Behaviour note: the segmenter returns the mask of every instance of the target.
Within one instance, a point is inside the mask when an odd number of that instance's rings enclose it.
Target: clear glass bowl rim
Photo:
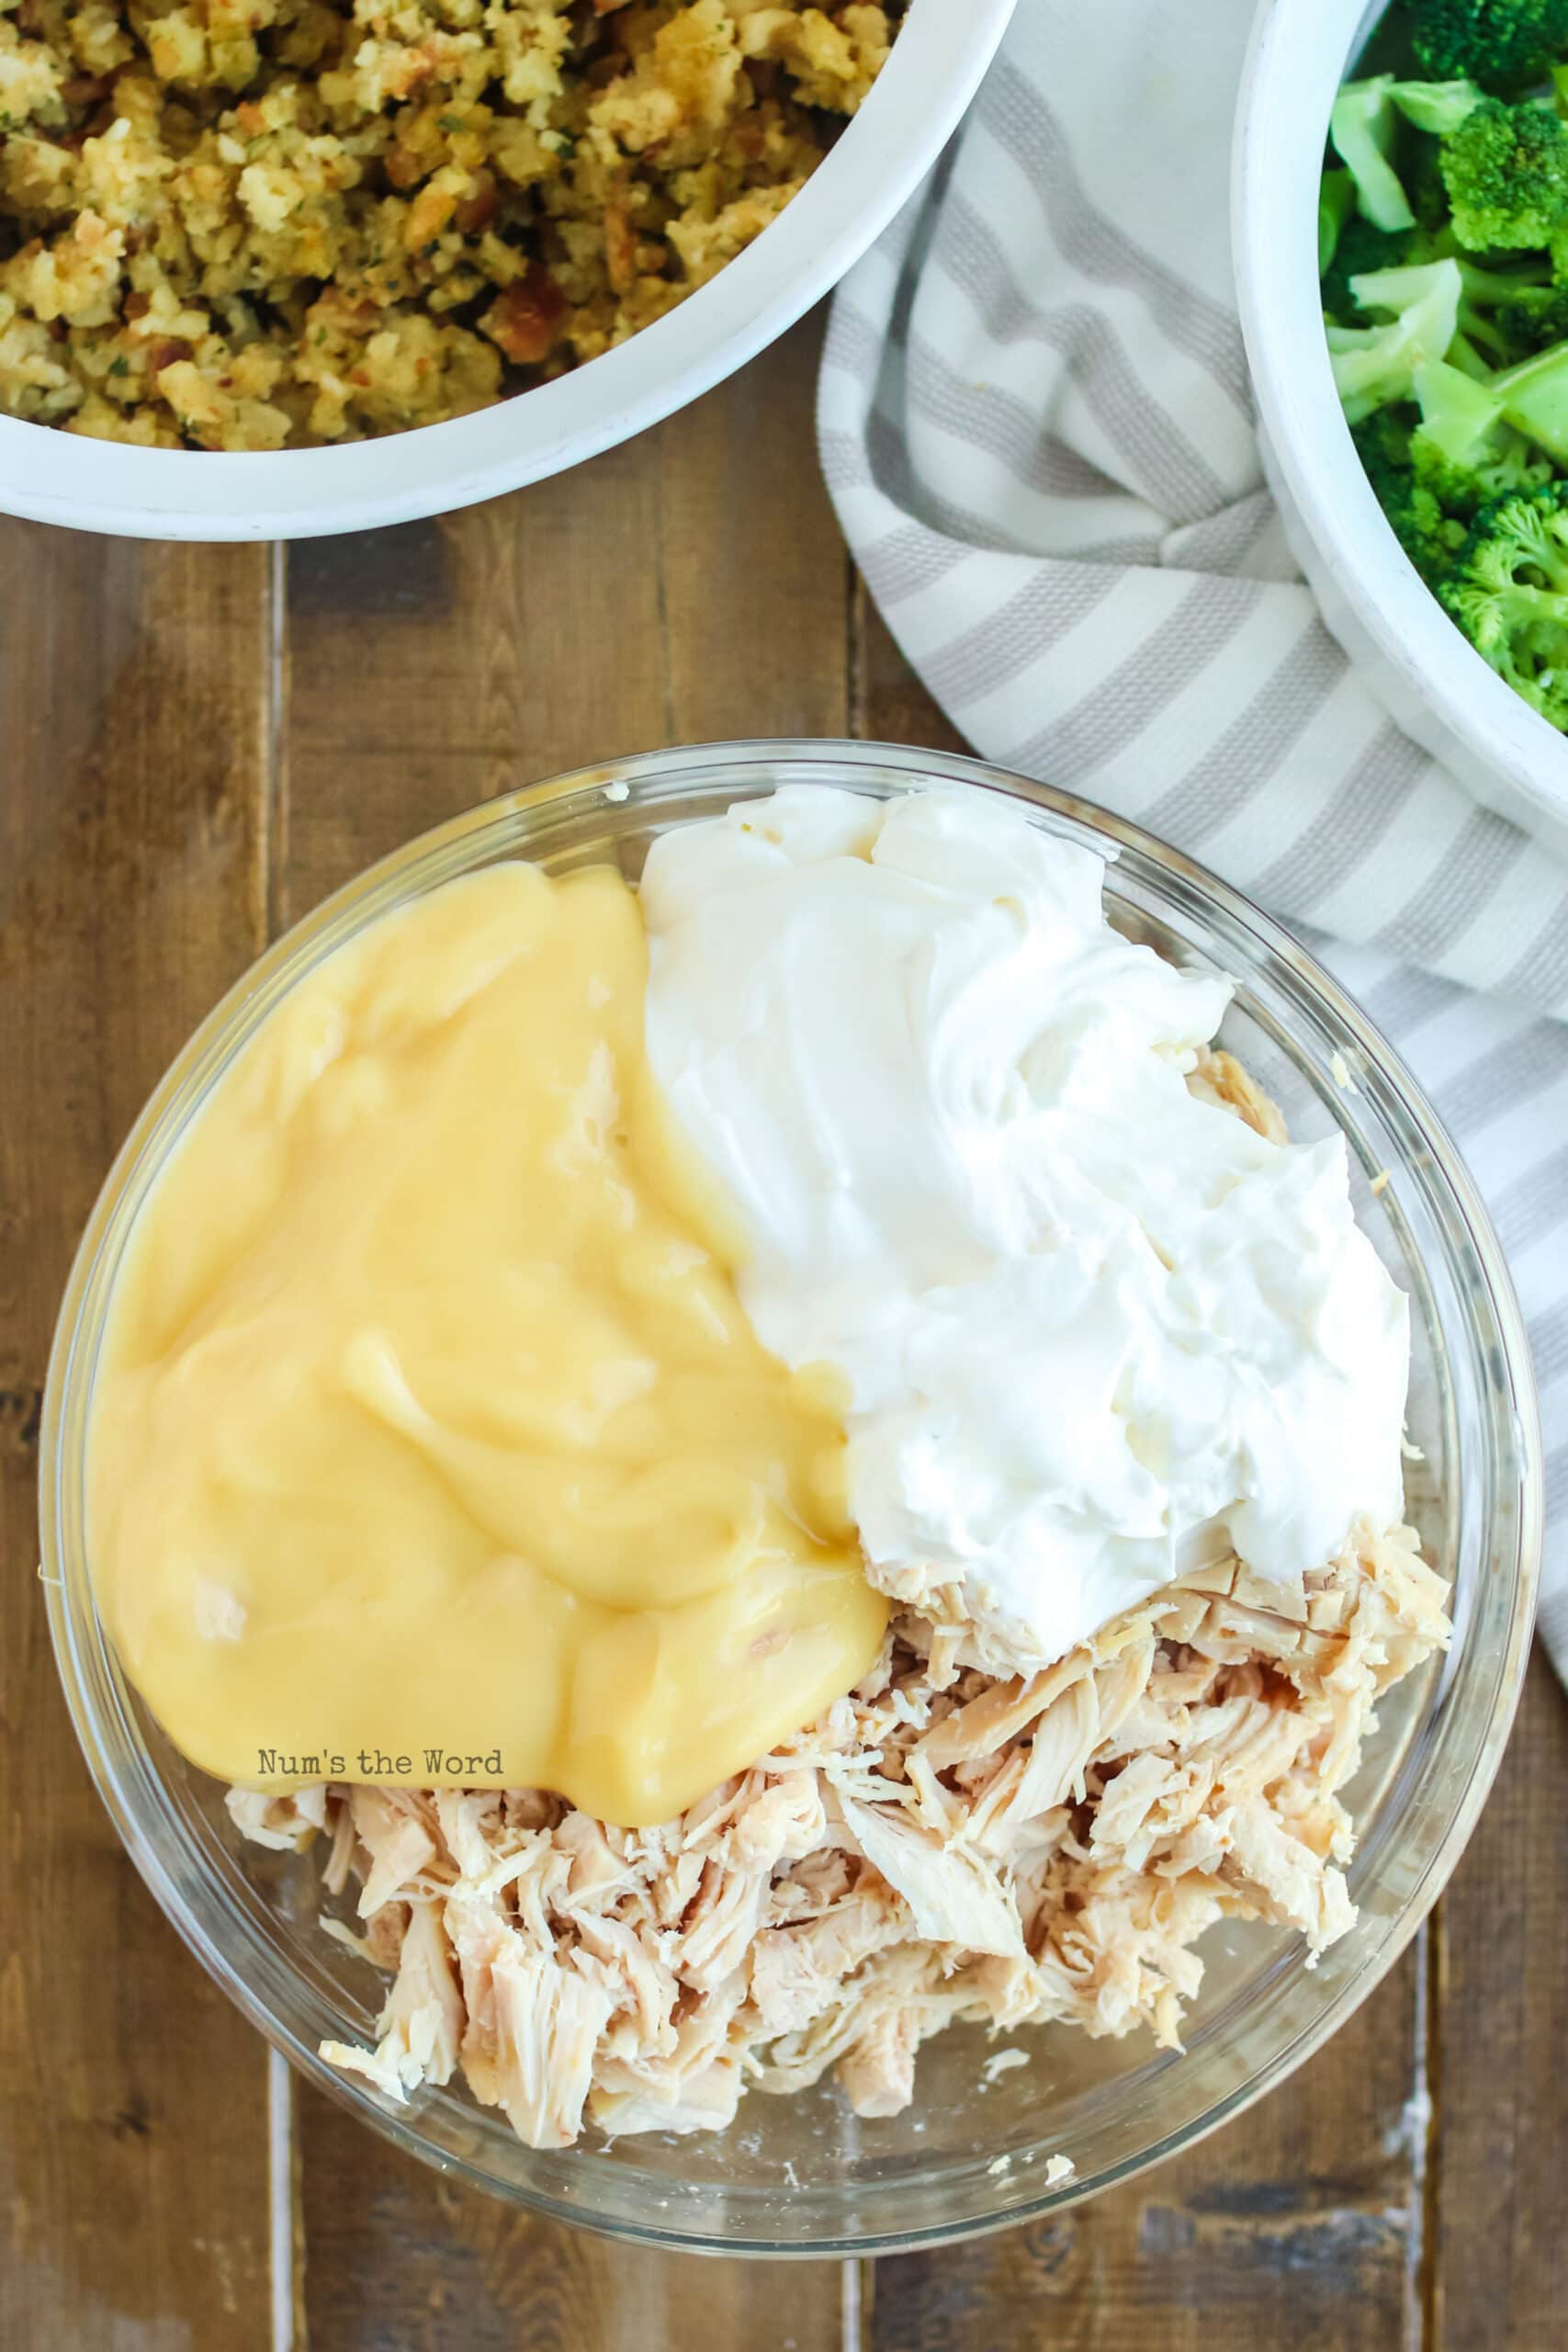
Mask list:
[[[49,1366],[39,1442],[40,1568],[57,1665],[76,1732],[96,1786],[133,1862],[186,1945],[271,2045],[333,2099],[410,2154],[528,2210],[614,2237],[705,2253],[779,2257],[904,2251],[979,2235],[1058,2211],[1142,2172],[1205,2137],[1282,2082],[1341,2025],[1393,1965],[1442,1890],[1474,1826],[1507,1740],[1528,1663],[1539,1578],[1543,1506],[1539,1408],[1524,1323],[1492,1221],[1451,1139],[1397,1054],[1309,953],[1274,921],[1208,870],[1130,821],[1065,792],[973,758],[902,745],[835,739],[761,739],[671,748],[565,772],[490,799],[412,839],[340,888],[266,949],[202,1021],[150,1096],[114,1162],[88,1221],[66,1284]],[[999,2188],[997,2212],[921,2230],[813,2233],[808,2242],[745,2239],[613,2219],[498,2179],[441,2148],[326,2062],[260,1998],[242,1968],[250,1923],[224,1916],[229,1943],[214,1931],[219,1898],[214,1889],[205,1917],[175,1882],[156,1842],[162,1788],[145,1751],[126,1752],[95,1688],[107,1651],[82,1560],[67,1561],[61,1540],[67,1454],[62,1438],[76,1354],[98,1267],[130,1183],[181,1096],[220,1068],[231,1032],[283,991],[329,932],[338,935],[403,895],[471,864],[478,841],[581,793],[625,807],[639,791],[688,776],[695,788],[719,772],[736,795],[778,785],[794,766],[849,786],[934,781],[977,786],[1027,801],[1066,829],[1082,829],[1195,894],[1284,966],[1364,1058],[1421,1136],[1428,1182],[1436,1176],[1471,1245],[1495,1325],[1498,1385],[1512,1399],[1518,1527],[1506,1636],[1464,1754],[1458,1792],[1419,1882],[1363,1968],[1230,2094],[1124,2161],[1011,2202]],[[527,854],[521,840],[503,854]]]

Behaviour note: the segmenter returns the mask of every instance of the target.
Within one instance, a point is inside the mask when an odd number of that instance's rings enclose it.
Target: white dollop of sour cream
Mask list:
[[[650,852],[641,892],[651,952],[646,1035],[652,1069],[686,1136],[728,1194],[745,1240],[739,1293],[762,1342],[793,1367],[829,1363],[849,1383],[850,1496],[874,1584],[914,1604],[953,1587],[992,1668],[1043,1665],[1201,1559],[1233,1549],[1260,1577],[1285,1580],[1336,1555],[1358,1519],[1397,1521],[1409,1345],[1406,1303],[1353,1219],[1344,1139],[1282,1148],[1189,1091],[1184,1077],[1217,1030],[1233,989],[1221,975],[1178,970],[1106,924],[1100,856],[1046,833],[1010,803],[936,788],[894,801],[802,786],[665,835]]]

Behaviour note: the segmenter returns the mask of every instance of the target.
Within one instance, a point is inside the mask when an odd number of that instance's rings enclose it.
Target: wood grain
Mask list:
[[[798,729],[842,734],[848,727],[848,570],[812,460],[809,408],[816,332],[809,328],[669,425],[570,476],[433,526],[293,548],[288,567],[288,845],[279,901],[296,914],[381,852],[483,797],[565,767],[678,741]],[[306,2092],[300,2098],[305,2316],[310,2352],[839,2352],[842,2284],[838,2266],[758,2267],[634,2251],[515,2213],[404,2160],[331,2105]]]
[[[288,849],[285,909],[292,915],[414,831],[511,786],[622,753],[733,735],[848,731],[848,574],[841,541],[815,468],[809,413],[818,331],[810,322],[750,369],[658,430],[567,475],[475,510],[402,529],[296,545],[288,554]]]
[[[852,700],[853,732],[862,739],[914,745],[970,754],[974,749],[951,724],[904,657],[863,581],[857,576],[853,585],[852,606]]]
[[[0,699],[9,716],[0,842],[0,1518],[6,1573],[0,1630],[0,1744],[6,1800],[0,1842],[0,2343],[22,2352],[259,2352],[268,2342],[265,2046],[179,1945],[122,1852],[82,1764],[59,1691],[35,1576],[38,1415],[51,1329],[71,1253],[115,1147],[167,1058],[261,942],[268,764],[266,551],[151,549],[0,522]]]
[[[1538,1652],[1496,1787],[1438,1914],[1437,2083],[1442,2127],[1435,2153],[1432,2202],[1436,2229],[1428,2352],[1475,2352],[1496,2345],[1513,2352],[1544,2352],[1568,2336],[1568,2232],[1564,2226],[1565,2170],[1568,2165],[1568,1702],[1544,1656]]]
[[[877,2262],[865,2339],[874,2352],[1386,2352],[1420,2340],[1421,2183],[1410,2143],[1408,2103],[1416,2077],[1416,1963],[1409,1961],[1321,2054],[1269,2099],[1184,2156],[1055,2220],[953,2250]]]
[[[850,732],[849,687],[851,569],[816,459],[813,402],[820,334],[811,320],[716,393],[671,420],[659,435],[661,610],[667,699],[663,741],[681,742],[788,735],[842,736]]]

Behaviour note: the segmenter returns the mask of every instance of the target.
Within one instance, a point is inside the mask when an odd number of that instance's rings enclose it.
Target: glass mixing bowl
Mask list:
[[[910,2247],[998,2227],[1089,2195],[1192,2142],[1284,2078],[1369,1995],[1437,1897],[1472,1828],[1498,1762],[1521,1683],[1533,1613],[1541,1519],[1540,1446],[1525,1334],[1495,1237],[1456,1151],[1394,1055],[1310,956],[1230,888],[1134,828],[1028,781],[961,758],[873,745],[797,742],[678,750],[570,775],[498,799],[424,836],[335,895],[267,954],[207,1020],[156,1091],[112,1170],[72,1270],[50,1372],[42,1443],[42,1556],[60,1672],[92,1773],[131,1856],[185,1941],[250,2018],[302,2073],[403,2149],[514,2202],[623,2237],[703,2249],[772,2255]],[[1179,964],[1217,963],[1239,983],[1222,1040],[1276,1096],[1296,1136],[1347,1136],[1359,1216],[1413,1304],[1410,1514],[1454,1594],[1452,1652],[1389,1693],[1350,1800],[1361,1831],[1351,1879],[1358,1925],[1313,1971],[1298,1936],[1235,1923],[1212,1932],[1182,2055],[1049,2028],[1021,2037],[1032,2057],[981,2092],[982,2030],[950,2030],[920,2053],[917,2105],[887,2120],[856,2120],[830,2086],[789,2100],[752,2094],[730,2132],[534,2153],[458,2087],[416,2093],[402,2109],[319,2059],[318,2042],[370,2039],[385,1988],[371,1968],[324,1932],[315,1862],[242,1843],[215,1783],[175,1754],[123,1679],[95,1611],[83,1544],[84,1439],[107,1307],[131,1218],[205,1093],[283,992],[322,956],[392,905],[495,859],[526,857],[555,872],[610,861],[635,879],[654,835],[788,782],[827,782],[888,797],[932,780],[1021,800],[1047,831],[1117,854],[1107,885],[1112,920]],[[1071,2158],[1071,2180],[1047,2187],[1048,2158]]]

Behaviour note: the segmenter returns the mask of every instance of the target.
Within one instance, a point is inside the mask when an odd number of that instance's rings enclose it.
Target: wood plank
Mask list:
[[[820,330],[812,319],[716,393],[671,420],[660,434],[660,487],[667,705],[664,741],[686,742],[788,735],[842,737],[849,729],[850,563],[817,462],[813,414]]]
[[[857,574],[853,584],[852,608],[852,731],[861,739],[915,745],[961,753],[973,753],[974,747],[953,726],[905,658],[873,601],[863,580]]]
[[[708,2259],[611,2244],[582,2232],[533,2220],[400,2159],[336,2109],[307,2091],[303,2100],[307,2240],[306,2289],[310,2352],[828,2352],[840,2346],[840,2267]]]
[[[955,2249],[877,2262],[865,2335],[868,2352],[1381,2352],[1419,2340],[1420,2186],[1410,2143],[1409,2102],[1415,2079],[1417,1962],[1409,1959],[1324,2052],[1280,2091],[1187,2155],[1059,2217]]]
[[[562,768],[621,752],[727,734],[848,730],[847,571],[829,505],[816,484],[809,421],[817,330],[810,326],[680,419],[573,474],[435,526],[294,548],[289,563],[288,845],[282,900],[297,914],[380,852],[483,797]],[[625,2352],[711,2345],[716,2352],[837,2352],[842,2274],[834,2265],[780,2270],[629,2250],[518,2214],[405,2161],[328,2102],[300,2094],[307,2323],[311,2352]]]
[[[847,568],[830,507],[816,471],[810,424],[818,329],[809,321],[770,355],[661,428],[565,476],[473,511],[396,530],[297,544],[289,552],[288,847],[285,904],[291,916],[414,831],[507,788],[582,763],[666,744],[745,735],[848,731]]]
[[[884,2259],[868,2270],[865,2341],[872,2352],[1377,2352],[1420,2340],[1424,2142],[1414,2138],[1424,1951],[1416,1951],[1319,2056],[1270,2098],[1185,2157],[1050,2222],[942,2253]],[[870,738],[967,750],[909,668],[860,583],[855,596],[855,732]]]
[[[279,912],[287,919],[417,831],[515,785],[664,739],[666,702],[659,601],[658,470],[634,450],[617,450],[563,481],[425,525],[295,546],[288,553],[288,842]]]
[[[124,1855],[90,1785],[62,1702],[35,1578],[38,1412],[51,1327],[69,1258],[113,1151],[168,1057],[260,944],[265,909],[265,798],[268,774],[266,550],[148,548],[0,521],[0,696],[8,717],[0,816],[0,1548],[6,1565],[0,1627],[0,1768],[6,1797],[0,1843],[0,1914],[6,1930],[0,2004],[0,2344],[84,2352],[256,2352],[268,2343],[265,2047],[177,1942]]]
[[[1568,2305],[1568,2234],[1563,2226],[1564,2154],[1568,2147],[1568,2076],[1561,2064],[1568,2031],[1568,1702],[1544,1655],[1537,1652],[1514,1735],[1480,1826],[1439,1909],[1437,2014],[1443,2127],[1436,2151],[1432,2199],[1436,2226],[1431,2352],[1539,2352],[1563,2340]]]

